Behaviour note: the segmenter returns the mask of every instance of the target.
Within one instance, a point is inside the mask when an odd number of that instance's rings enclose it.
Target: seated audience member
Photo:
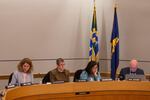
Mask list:
[[[93,81],[100,81],[101,77],[99,72],[98,71],[98,63],[94,61],[90,61],[84,71],[82,71],[82,73],[80,75],[80,80]]]
[[[11,81],[9,85],[21,85],[23,83],[33,83],[33,73],[32,75],[33,66],[32,62],[29,58],[26,58],[22,59],[19,63],[17,67],[18,67],[18,70],[14,72],[13,73]]]
[[[69,70],[65,69],[64,66],[65,66],[64,59],[60,58],[59,57],[56,61],[56,63],[57,67],[55,69],[51,70],[49,76],[50,74],[50,81],[53,83],[58,81],[69,82],[69,77],[70,75]]]
[[[129,74],[140,75],[144,75],[144,71],[142,69],[138,68],[138,64],[137,60],[134,59],[130,61],[130,66],[128,67],[122,68],[119,75],[120,80],[124,80],[126,75]]]

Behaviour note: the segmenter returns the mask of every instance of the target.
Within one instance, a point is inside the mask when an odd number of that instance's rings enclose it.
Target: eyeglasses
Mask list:
[[[60,63],[60,66],[64,66],[66,64],[64,63]]]

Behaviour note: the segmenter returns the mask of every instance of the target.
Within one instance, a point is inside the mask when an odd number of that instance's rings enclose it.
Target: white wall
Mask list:
[[[149,39],[150,33],[149,35],[150,23],[150,19],[149,21],[150,15],[150,4],[149,6],[150,1],[148,0],[117,0],[118,2],[118,11],[117,9],[118,14],[120,42],[120,65],[118,69],[118,73],[122,67],[128,66],[129,62],[128,60],[135,58],[136,59],[140,61],[139,64],[139,68],[140,66],[144,70],[146,74],[150,74],[150,53]],[[113,3],[113,0],[103,0],[102,28],[102,32],[101,41],[102,47],[101,54],[102,58],[106,59],[110,59],[110,40],[112,28],[113,16],[113,11],[112,7]],[[109,71],[110,69],[110,62],[108,61],[102,61],[103,67],[102,65],[102,70],[105,71]]]
[[[73,72],[77,69],[83,68],[87,65],[88,60],[84,58],[88,58],[88,52],[89,34],[91,22],[92,14],[92,0],[0,0],[0,75],[6,75],[10,73],[15,70],[19,60],[25,57],[28,57],[32,59],[54,59],[54,60],[45,60],[33,61],[34,67],[34,73],[45,73],[55,67],[55,60],[56,58],[61,57],[71,60],[66,60],[66,68]],[[150,0],[118,0],[118,16],[120,36],[120,60],[129,60],[135,58],[142,61],[150,61],[150,48],[148,44],[149,39],[150,19]],[[100,33],[100,55],[101,59],[110,59],[110,40],[112,28],[113,16],[113,0],[96,0],[97,14],[97,19],[98,29]],[[106,72],[110,72],[110,65],[109,60],[100,60],[101,67],[101,71]],[[145,70],[145,73],[150,74],[150,62],[139,62],[140,66]],[[120,66],[118,69],[118,71],[123,67],[127,66],[129,62],[127,61],[120,61]],[[3,86],[8,82],[0,82]],[[83,59],[71,59],[69,58],[83,58]]]

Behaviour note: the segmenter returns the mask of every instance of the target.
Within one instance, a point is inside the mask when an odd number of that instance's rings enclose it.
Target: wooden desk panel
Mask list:
[[[142,82],[120,81],[111,81],[109,82],[87,82],[67,83],[61,84],[37,85],[30,86],[16,87],[17,88],[7,90],[6,93],[5,98],[4,96],[3,100],[85,100],[83,99],[90,100],[133,100],[134,97],[134,100],[150,100],[150,82]]]

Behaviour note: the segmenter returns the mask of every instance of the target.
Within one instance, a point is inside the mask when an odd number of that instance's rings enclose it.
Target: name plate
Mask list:
[[[56,81],[52,82],[52,84],[60,84],[65,82],[63,81]]]
[[[78,80],[75,82],[87,82],[87,80]]]
[[[33,84],[30,82],[26,82],[28,83],[22,83],[19,85],[24,86],[29,86]]]
[[[13,88],[17,86],[18,85],[12,84],[14,85],[9,85],[5,86],[6,89]]]
[[[110,79],[102,79],[102,81],[106,82],[109,81],[107,82],[112,81],[114,80]]]
[[[129,78],[128,81],[141,81],[141,79],[139,78]]]

